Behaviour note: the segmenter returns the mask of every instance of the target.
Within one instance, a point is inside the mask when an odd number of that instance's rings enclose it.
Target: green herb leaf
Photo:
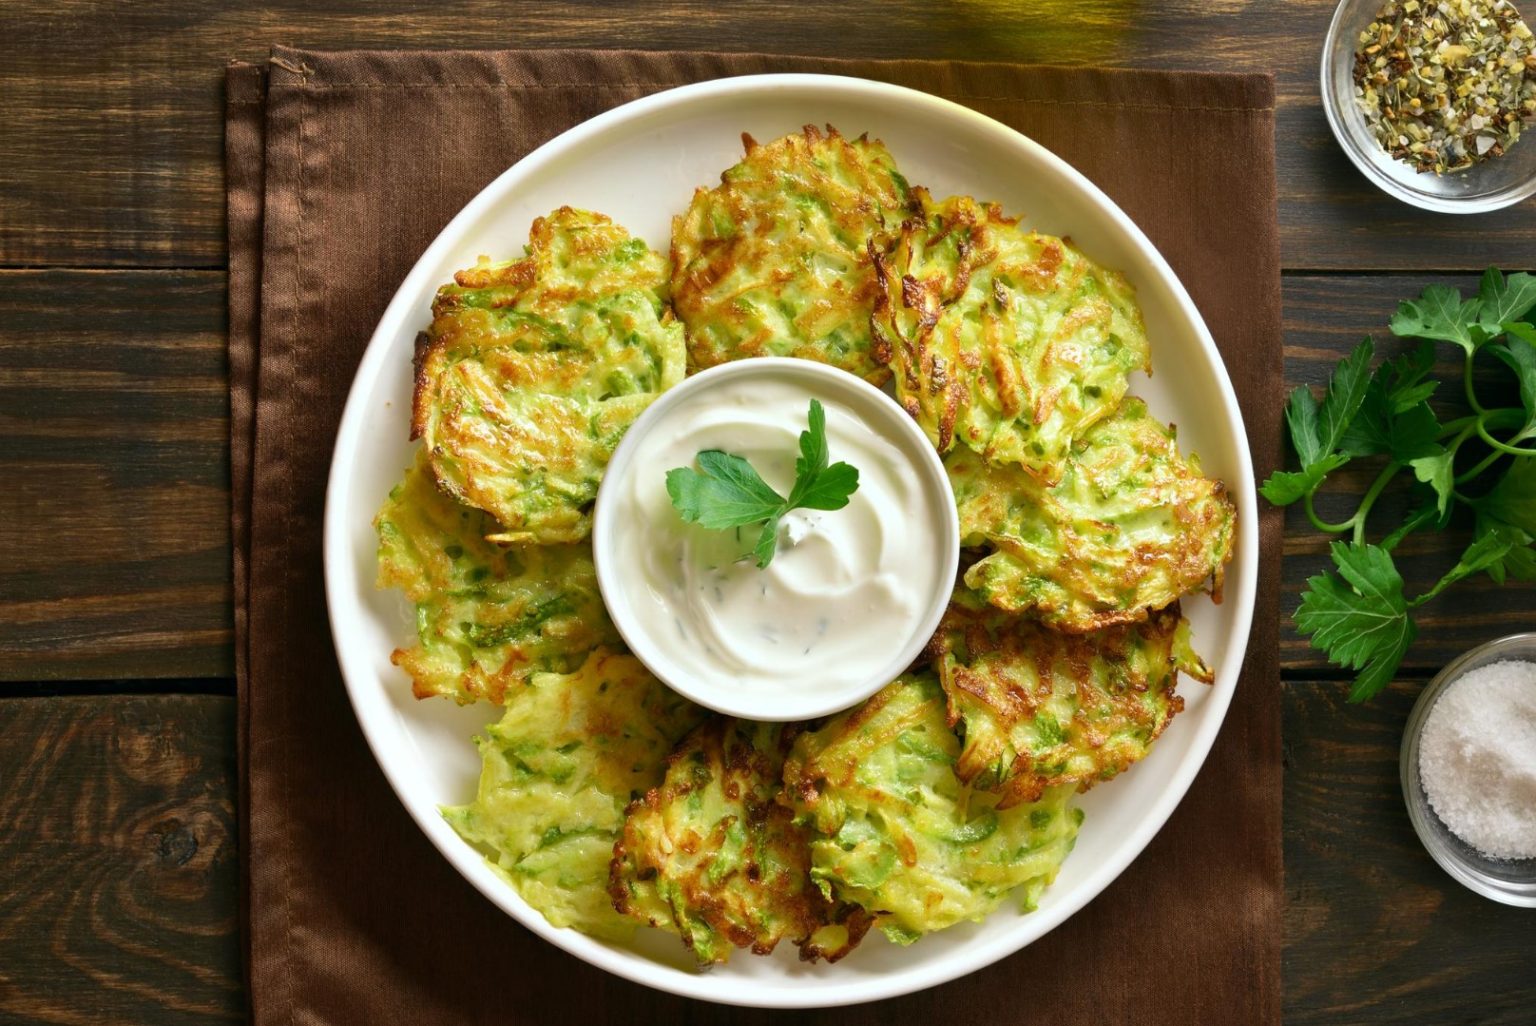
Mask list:
[[[1368,336],[1340,363],[1333,373],[1324,399],[1318,414],[1320,447],[1323,453],[1330,453],[1337,449],[1349,424],[1363,402],[1370,379],[1370,364],[1373,353],[1373,342]]]
[[[1425,289],[1417,301],[1404,301],[1390,321],[1390,328],[1395,335],[1453,342],[1470,353],[1489,336],[1479,322],[1480,301],[1476,299],[1462,300],[1458,290],[1444,285],[1432,285]]]
[[[847,463],[839,462],[828,467],[802,487],[798,486],[790,508],[805,508],[830,511],[845,507],[858,486],[858,470]]]
[[[1279,506],[1289,505],[1316,490],[1329,473],[1348,462],[1347,457],[1336,453],[1309,464],[1300,472],[1276,471],[1261,486],[1261,493],[1272,503]]]
[[[801,456],[797,458],[796,465],[797,480],[817,474],[828,466],[829,451],[826,439],[825,420],[825,411],[819,400],[811,399],[808,412],[808,428],[798,436]]]
[[[750,463],[741,457],[716,450],[698,453],[699,472],[689,468],[676,468],[668,472],[666,478],[667,489],[673,505],[685,521],[698,523],[708,529],[723,529],[757,523],[777,514],[782,508],[785,500],[762,480]]]
[[[1388,454],[1397,462],[1408,463],[1421,458],[1433,456],[1443,448],[1436,442],[1441,428],[1429,404],[1421,401],[1399,411],[1381,371],[1371,382],[1355,419],[1350,423],[1341,441],[1341,449],[1351,457]]]
[[[1473,503],[1479,513],[1500,522],[1514,526],[1531,535],[1536,535],[1536,458],[1516,458],[1504,475],[1489,491]]]
[[[756,564],[759,569],[766,569],[775,555],[778,530],[780,525],[780,519],[779,515],[773,515],[764,525],[754,549]]]
[[[1321,407],[1305,385],[1292,391],[1286,407],[1286,418],[1292,442],[1302,465],[1299,472],[1276,471],[1261,486],[1262,493],[1273,503],[1280,505],[1290,504],[1317,490],[1328,474],[1348,462],[1348,454],[1337,451],[1361,405],[1371,382],[1370,365],[1373,349],[1372,339],[1366,338],[1334,369]]]
[[[1292,391],[1288,401],[1285,414],[1293,446],[1303,467],[1308,467],[1325,455],[1319,433],[1318,406],[1310,388],[1306,386],[1300,386]]]
[[[1517,377],[1521,403],[1527,416],[1526,428],[1536,424],[1536,347],[1516,339],[1511,344],[1490,346],[1487,351],[1491,352],[1511,369]]]
[[[1489,563],[1485,569],[1491,579],[1502,585],[1507,577],[1523,581],[1536,581],[1536,547],[1532,535],[1515,526],[1497,521],[1488,516],[1478,515],[1476,527],[1476,537],[1495,536],[1509,543],[1509,547],[1500,558]]]
[[[1503,325],[1505,332],[1536,346],[1536,325],[1524,322],[1511,322]]]
[[[1480,281],[1478,301],[1479,322],[1490,338],[1502,334],[1506,323],[1520,321],[1536,304],[1536,277],[1524,272],[1505,277],[1497,268],[1490,267],[1484,273]]]
[[[1429,484],[1435,490],[1437,511],[1440,517],[1445,515],[1454,492],[1454,472],[1453,465],[1454,453],[1443,450],[1435,454],[1408,461],[1419,481]]]
[[[829,454],[823,405],[813,398],[809,404],[808,429],[799,436],[800,454],[796,461],[796,481],[787,499],[768,485],[745,458],[718,450],[702,450],[696,457],[698,468],[680,467],[667,471],[666,486],[671,502],[683,520],[710,529],[727,529],[762,523],[763,527],[753,551],[759,568],[767,568],[775,554],[780,518],[792,509],[807,508],[830,511],[845,507],[858,486],[858,470],[844,462],[828,465]]]
[[[1381,690],[1391,680],[1416,633],[1403,592],[1403,581],[1386,550],[1375,545],[1335,543],[1330,550],[1339,574],[1322,574],[1309,579],[1295,618],[1302,633],[1311,635],[1312,645],[1326,652],[1331,662],[1359,672],[1349,697],[1352,702],[1364,701]]]
[[[797,478],[785,509],[802,508],[833,510],[844,508],[858,485],[858,470],[843,461],[828,467],[829,453],[826,438],[824,409],[818,400],[812,399],[808,417],[808,430],[799,436],[801,455],[796,462]]]
[[[1536,581],[1536,546],[1528,541],[1524,545],[1512,547],[1498,564],[1511,577],[1517,580],[1528,582]]]
[[[1394,412],[1401,414],[1432,397],[1438,386],[1437,380],[1423,380],[1432,371],[1435,360],[1435,349],[1433,341],[1424,340],[1414,350],[1384,364],[1380,373]]]
[[[1452,584],[1501,562],[1514,545],[1515,537],[1499,532],[1491,532],[1477,536],[1471,545],[1466,549],[1456,565],[1449,571],[1428,591],[1414,600],[1410,605],[1416,607],[1428,601]]]

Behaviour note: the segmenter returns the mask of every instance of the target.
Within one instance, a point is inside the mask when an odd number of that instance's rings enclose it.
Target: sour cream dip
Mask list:
[[[693,376],[658,399],[632,426],[610,462],[597,501],[593,546],[603,598],[627,645],[658,677],[697,702],[727,713],[760,720],[798,720],[831,713],[866,698],[911,665],[934,630],[953,586],[959,547],[954,500],[940,460],[916,424],[885,394],[846,372],[804,360],[760,358],[729,364]],[[770,487],[787,496],[795,480],[799,442],[813,397],[824,405],[830,463],[845,462],[858,469],[858,487],[841,510],[794,509],[781,519],[775,556],[760,570],[753,555],[761,525],[716,531],[685,522],[668,498],[666,474],[676,467],[694,467],[700,451],[718,450],[744,457]]]

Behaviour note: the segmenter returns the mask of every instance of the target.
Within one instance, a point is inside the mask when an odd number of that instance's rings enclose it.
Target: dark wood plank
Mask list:
[[[222,696],[164,696],[0,699],[0,888],[0,1019],[8,1023],[98,1024],[137,1023],[170,1026],[240,1021],[244,1013],[237,925],[238,865],[234,820],[234,701]]]
[[[1285,689],[1286,784],[1285,793],[1286,938],[1283,969],[1285,1021],[1292,1026],[1323,1026],[1448,1023],[1528,1024],[1536,1004],[1536,939],[1529,910],[1506,907],[1473,894],[1442,871],[1418,842],[1404,808],[1398,777],[1398,757],[1402,728],[1420,686],[1396,684],[1367,706],[1348,706],[1343,684],[1295,684]]]
[[[177,1024],[237,1020],[242,1010],[236,925],[237,875],[233,829],[233,701],[215,696],[119,696],[0,700],[0,781],[0,1019],[10,1022]],[[1480,899],[1448,878],[1419,846],[1403,809],[1397,781],[1397,744],[1418,684],[1398,684],[1367,707],[1347,706],[1341,684],[1301,683],[1285,687],[1287,912],[1284,974],[1286,1022],[1296,1024],[1465,1022],[1523,1024],[1536,1001],[1536,978],[1527,972],[1536,948],[1525,913]]]
[[[224,334],[224,274],[217,272],[9,272],[0,275],[0,515],[0,679],[230,676],[232,629],[228,516],[228,392]]]
[[[1320,391],[1340,357],[1368,334],[1375,339],[1378,356],[1396,356],[1411,345],[1391,336],[1386,324],[1401,300],[1414,297],[1428,284],[1445,283],[1471,294],[1478,284],[1475,276],[1287,276],[1284,291],[1285,352],[1287,388],[1304,383]],[[1420,633],[1404,664],[1404,674],[1430,675],[1465,649],[1492,638],[1529,629],[1536,624],[1536,584],[1511,582],[1500,588],[1485,578],[1474,578],[1452,588],[1415,614]],[[1287,510],[1282,605],[1281,658],[1286,673],[1315,674],[1326,665],[1289,621],[1306,579],[1332,566],[1326,550],[1333,537],[1313,529],[1299,506]],[[1458,516],[1445,532],[1422,531],[1403,542],[1396,560],[1405,577],[1408,595],[1420,595],[1452,567],[1471,538],[1470,518]],[[1337,523],[1350,517],[1383,463],[1377,458],[1352,465],[1331,478],[1317,506],[1321,517]],[[1461,397],[1462,370],[1455,346],[1444,345],[1436,375],[1444,382],[1435,399],[1443,420],[1469,413]],[[1400,523],[1408,508],[1411,474],[1404,474],[1373,511],[1368,538],[1378,541]],[[1487,358],[1480,395],[1485,403],[1518,404],[1503,366]]]
[[[745,50],[850,57],[916,57],[1276,72],[1281,107],[1277,128],[1283,261],[1291,268],[1472,268],[1496,252],[1509,264],[1536,265],[1536,206],[1472,218],[1423,214],[1381,195],[1355,171],[1332,140],[1318,104],[1317,61],[1334,0],[1257,4],[1192,0],[1051,0],[1009,5],[970,0],[940,5],[922,0],[803,5],[767,0],[725,5],[672,0],[637,9],[614,0],[572,0],[534,5],[468,0],[449,20],[411,0],[362,5],[283,2],[257,6],[198,0],[175,5],[113,4],[98,0],[11,0],[0,19],[12,47],[0,75],[11,130],[0,156],[0,264],[12,266],[223,266],[220,71],[225,59],[262,60],[273,42],[320,48],[571,46]]]

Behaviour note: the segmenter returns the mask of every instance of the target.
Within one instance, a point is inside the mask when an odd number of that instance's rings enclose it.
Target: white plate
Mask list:
[[[349,695],[371,748],[408,812],[447,859],[483,894],[529,929],[596,966],[649,986],[710,1001],[774,1007],[830,1006],[889,997],[946,982],[1013,953],[1048,932],[1102,891],[1142,850],[1179,802],[1205,759],[1231,699],[1248,636],[1256,585],[1256,511],[1251,463],[1236,399],[1213,341],[1183,287],[1138,228],[1096,187],[1041,146],[984,115],[923,93],[868,81],[819,75],[771,75],[717,80],[660,93],[619,107],[562,134],[509,169],[466,206],[427,249],[392,299],[361,361],[341,423],[328,484],[324,556],[331,625]],[[1199,453],[1207,472],[1225,479],[1239,511],[1240,531],[1221,606],[1199,597],[1186,602],[1197,646],[1217,672],[1214,688],[1184,682],[1185,707],[1141,766],[1081,798],[1087,816],[1075,849],[1035,912],[1022,916],[1007,904],[981,924],[963,924],[901,949],[872,932],[861,948],[837,965],[802,965],[787,943],[769,959],[739,953],[728,966],[697,974],[677,938],[646,929],[631,946],[613,945],[546,923],[439,817],[438,806],[465,802],[474,792],[480,763],[469,739],[494,717],[494,708],[413,699],[407,677],[388,661],[391,650],[412,640],[413,621],[399,593],[376,591],[373,516],[412,458],[407,439],[413,338],[428,322],[434,289],[482,253],[500,258],[520,253],[533,218],[563,204],[602,211],[665,252],[672,215],[740,158],[743,130],[766,142],[809,123],[832,123],[851,136],[866,131],[886,142],[908,180],[928,186],[937,198],[957,191],[998,202],[1035,228],[1072,237],[1095,261],[1124,271],[1138,290],[1152,344],[1156,377],[1132,382],[1158,416],[1178,424],[1181,446]]]

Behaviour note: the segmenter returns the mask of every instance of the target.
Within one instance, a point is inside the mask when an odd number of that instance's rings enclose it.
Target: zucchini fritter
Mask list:
[[[962,544],[992,550],[964,573],[965,583],[993,605],[1008,611],[1027,613],[1062,631],[1083,632],[1145,619],[1149,610],[1161,608],[1207,583],[1218,596],[1233,542],[1236,511],[1221,482],[1201,476],[1197,457],[1180,455],[1174,430],[1153,418],[1142,401],[1130,396],[1113,416],[1094,425],[1075,445],[1058,484],[1045,488],[1020,467],[993,465],[962,446],[944,458],[958,505]]]
[[[685,358],[683,331],[664,306],[666,260],[602,215],[564,207],[533,223],[525,258],[500,264],[482,261],[439,290],[434,301],[432,327],[418,339],[411,437],[423,437],[438,482],[461,501],[489,512],[501,524],[497,540],[548,543],[581,541],[590,532],[590,513],[604,466],[629,425],[656,395],[683,378]]]
[[[866,138],[846,139],[829,126],[825,134],[811,125],[802,131],[763,145],[744,134],[746,158],[722,174],[719,187],[697,190],[687,211],[674,219],[672,300],[687,329],[691,367],[701,369],[751,355],[800,357],[832,364],[880,385],[890,372],[871,356],[869,322],[877,291],[870,242],[880,246],[906,215],[909,188],[883,144]]]
[[[954,772],[960,745],[947,724],[943,690],[931,675],[902,676],[861,706],[798,738],[784,766],[786,796],[814,836],[811,847],[812,875],[830,895],[862,905],[891,939],[905,945],[924,933],[983,918],[1016,893],[1024,911],[1032,910],[1073,846],[1083,813],[1068,804],[1075,787],[1050,788],[1037,803],[1002,807],[997,796],[965,785]]]
[[[550,924],[611,938],[624,938],[637,924],[614,910],[607,889],[609,865],[627,804],[660,781],[666,756],[678,739],[703,718],[706,713],[662,684],[633,657],[598,649],[574,674],[536,674],[507,693],[505,715],[477,741],[484,761],[476,799],[464,806],[443,808],[443,815],[459,834],[488,853],[487,859]]]
[[[799,946],[802,960],[837,960],[858,944],[872,921],[859,907],[828,900],[809,878],[809,838],[777,798],[782,789],[782,762],[794,729],[783,724],[713,718],[694,730],[670,757],[664,781],[630,806],[611,866],[610,887],[615,907],[651,925],[678,932],[702,965],[726,962],[734,945],[767,955],[785,937]]]
[[[577,669],[595,647],[620,640],[600,598],[589,544],[508,547],[485,539],[494,524],[484,512],[463,505],[437,487],[424,453],[419,454],[374,521],[379,540],[378,586],[400,588],[416,606],[417,644],[394,652],[391,660],[411,675],[416,696],[447,695],[462,703],[483,699],[499,703],[506,689],[535,671],[571,672]]]
[[[875,256],[881,285],[873,321],[876,358],[893,367],[897,398],[944,454],[958,441],[993,462],[1018,464],[1049,485],[1059,479],[1070,445],[1091,424],[1112,412],[1126,393],[1130,371],[1150,369],[1148,340],[1132,287],[1119,273],[1100,268],[1066,240],[1025,230],[995,207],[959,195],[934,204],[923,189],[915,189],[922,212],[904,224],[892,254]]]
[[[1190,647],[1189,626],[1176,604],[1155,612],[1145,622],[1115,626],[1087,635],[1063,634],[957,594],[929,649],[948,699],[949,723],[960,726],[964,743],[955,769],[961,779],[999,794],[999,809],[1039,799],[1048,788],[1071,784],[1081,790],[1118,775],[1145,756],[1170,719],[1183,708],[1183,699],[1174,693],[1179,670],[1209,684],[1213,674]]]

